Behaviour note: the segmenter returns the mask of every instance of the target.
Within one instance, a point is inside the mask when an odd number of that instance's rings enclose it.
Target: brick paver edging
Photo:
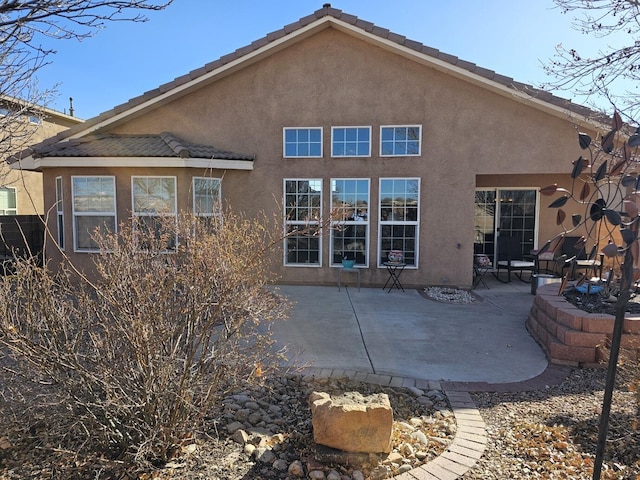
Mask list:
[[[439,457],[409,471],[394,477],[397,480],[455,480],[472,468],[481,457],[485,449],[487,441],[486,426],[469,393],[465,392],[449,392],[445,391],[456,420],[457,429],[453,441]]]
[[[566,366],[550,364],[544,372],[538,376],[521,382],[498,384],[479,382],[449,382],[417,379],[337,369],[326,369],[308,368],[303,371],[303,376],[313,376],[319,378],[347,378],[368,383],[392,387],[414,387],[424,390],[441,390],[447,396],[455,418],[457,429],[452,442],[439,457],[409,471],[393,477],[397,480],[456,480],[473,467],[482,456],[487,445],[486,425],[469,392],[516,392],[540,389],[557,384],[566,378],[572,369]]]
[[[471,468],[482,455],[485,449],[487,440],[485,424],[469,393],[455,390],[448,391],[443,389],[441,382],[437,381],[415,379],[337,369],[319,369],[309,368],[304,370],[303,375],[321,378],[347,378],[388,387],[414,387],[426,390],[443,390],[450,404],[456,421],[456,431],[453,441],[439,457],[409,471],[393,477],[397,480],[454,480],[458,478]]]

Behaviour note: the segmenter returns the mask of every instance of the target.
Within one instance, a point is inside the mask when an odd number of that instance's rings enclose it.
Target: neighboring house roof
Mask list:
[[[7,95],[0,94],[0,108],[5,107],[11,110],[14,110],[19,113],[22,111],[28,111],[37,113],[45,122],[54,123],[59,125],[68,127],[82,123],[84,121],[77,117],[68,114],[35,104],[29,102],[24,100]]]
[[[71,138],[77,138],[105,130],[140,114],[146,110],[156,108],[207,84],[255,62],[313,34],[326,28],[334,28],[362,39],[370,43],[472,83],[479,84],[488,89],[564,118],[571,118],[577,124],[601,126],[609,120],[597,112],[527,84],[512,79],[422,44],[331,7],[327,4],[316,12],[265,36],[248,45],[130,100],[49,139],[40,145],[48,145]]]

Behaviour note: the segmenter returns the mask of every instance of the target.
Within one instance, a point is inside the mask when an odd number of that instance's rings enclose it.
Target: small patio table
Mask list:
[[[357,276],[357,287],[359,292],[360,290],[360,270],[359,268],[351,267],[351,268],[343,266],[338,268],[338,291],[340,291],[341,287],[341,276],[343,272],[351,273],[355,273]]]
[[[389,274],[389,277],[383,287],[383,290],[387,288],[387,285],[391,282],[388,292],[389,294],[394,287],[395,287],[403,291],[404,293],[404,289],[399,279],[400,276],[407,264],[400,262],[384,262],[383,264],[386,268]]]
[[[474,262],[473,269],[473,283],[472,288],[474,289],[481,283],[486,287],[484,288],[489,289],[489,287],[484,279],[485,274],[492,269],[492,264],[486,265],[479,265]]]

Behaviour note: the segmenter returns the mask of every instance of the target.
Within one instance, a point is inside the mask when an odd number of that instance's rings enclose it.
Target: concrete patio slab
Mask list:
[[[291,365],[331,370],[341,369],[358,372],[418,379],[458,382],[510,383],[527,380],[542,373],[548,364],[543,351],[528,333],[525,324],[534,296],[530,292],[530,285],[517,281],[506,284],[488,278],[489,289],[475,289],[476,301],[470,304],[448,304],[427,299],[416,290],[393,290],[389,293],[379,288],[361,288],[343,287],[339,292],[336,286],[278,286],[278,290],[293,303],[290,319],[273,326],[277,345],[287,347]]]

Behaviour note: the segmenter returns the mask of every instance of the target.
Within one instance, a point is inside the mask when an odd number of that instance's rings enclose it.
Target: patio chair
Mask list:
[[[587,256],[585,247],[584,238],[576,236],[566,236],[563,240],[556,261],[561,270],[562,276],[569,272],[569,279],[574,279],[577,272],[583,269],[585,276],[588,276],[590,270],[593,270],[593,275],[602,278],[602,274],[604,261],[604,254],[598,252],[595,244]]]
[[[511,281],[511,275],[512,271],[522,282],[528,282],[532,279],[527,280],[523,278],[523,272],[528,271],[531,275],[535,272],[536,264],[532,258],[525,257],[522,253],[522,248],[520,238],[516,236],[499,236],[497,240],[497,246],[498,250],[497,254],[498,258],[496,264],[496,270],[493,275],[500,281],[506,283]],[[500,277],[501,270],[507,270],[507,280],[502,280]]]

